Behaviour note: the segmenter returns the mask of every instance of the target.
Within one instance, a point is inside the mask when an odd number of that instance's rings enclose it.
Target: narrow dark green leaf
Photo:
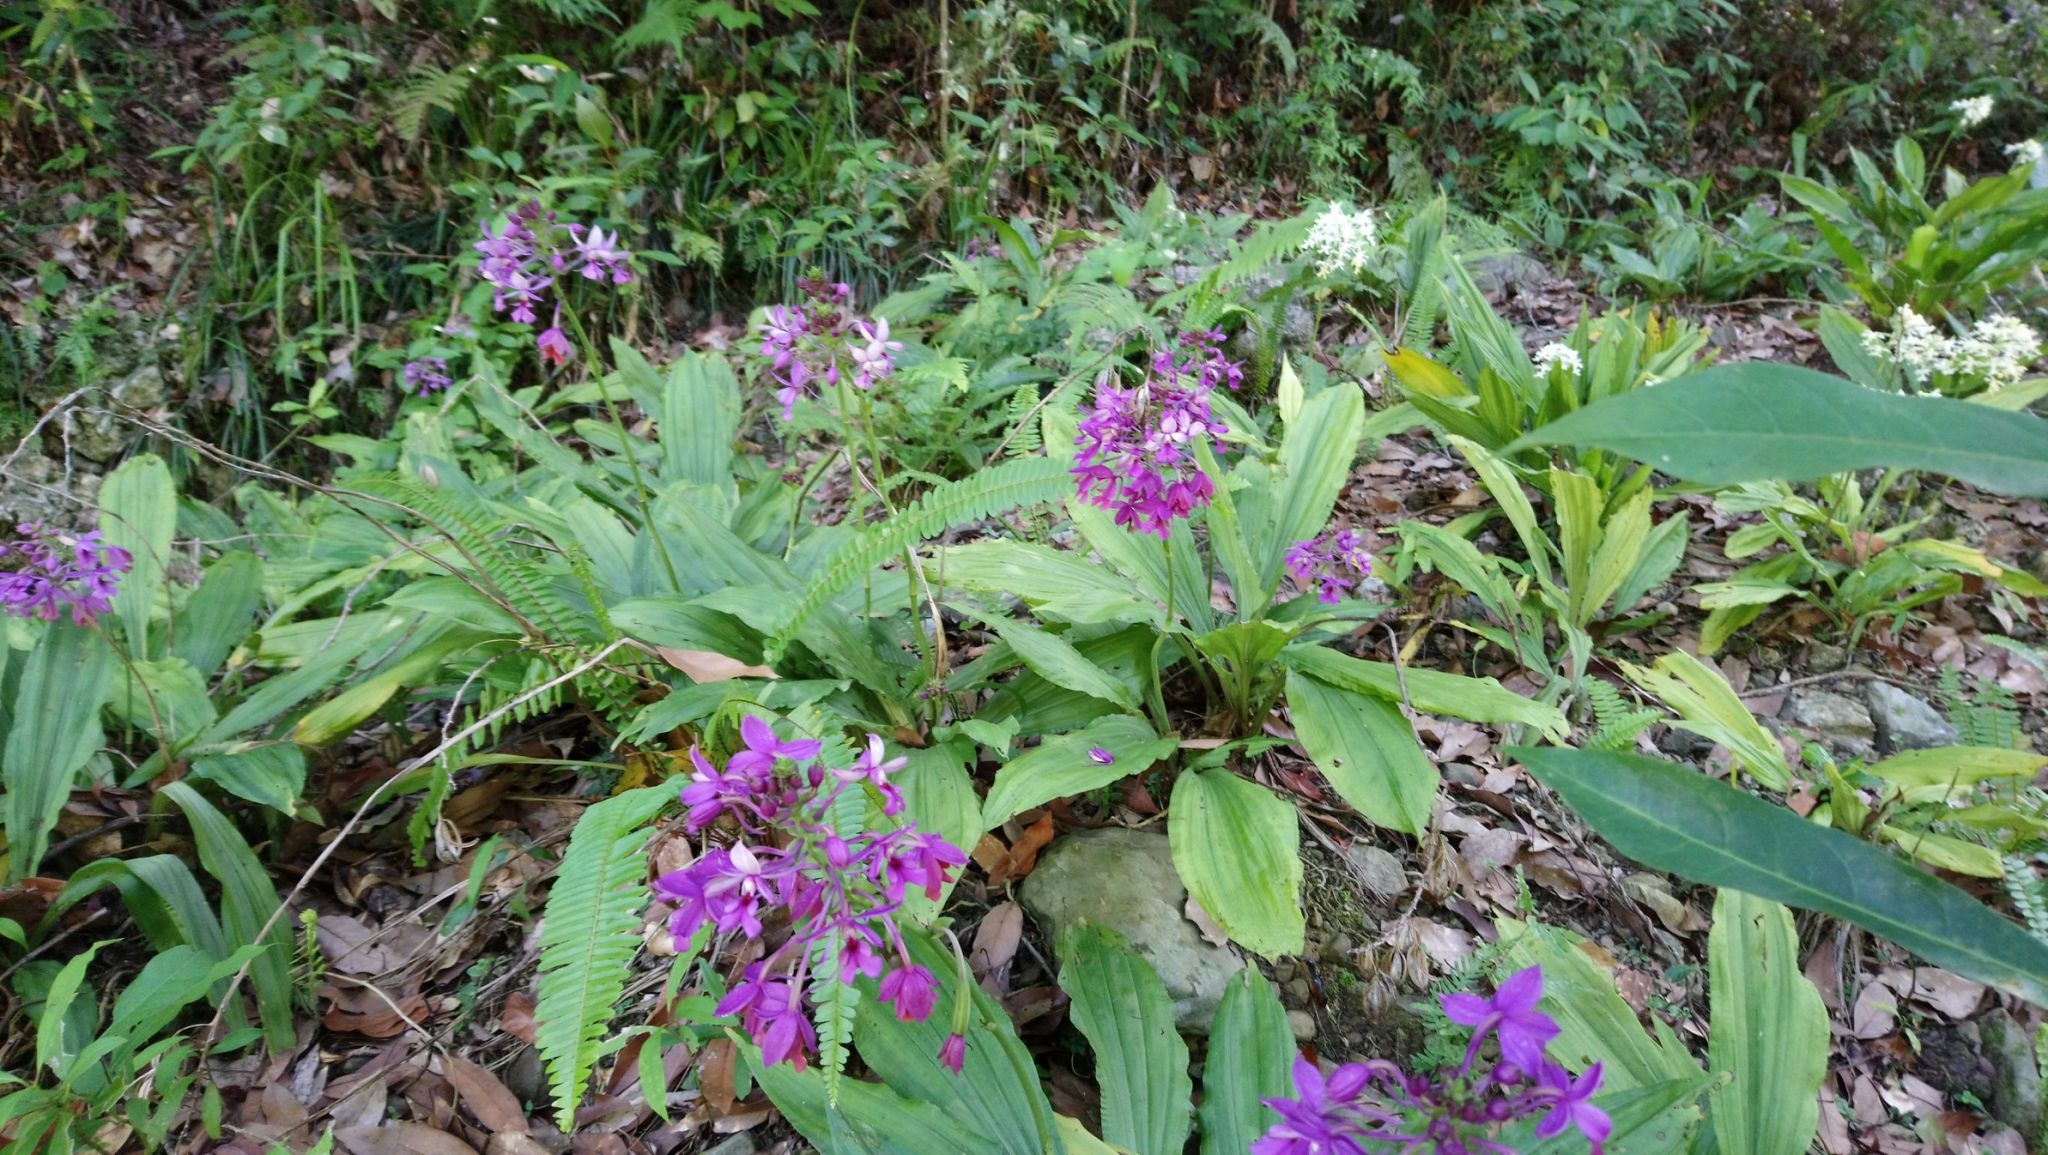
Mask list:
[[[183,781],[167,784],[160,791],[184,813],[191,827],[200,863],[222,884],[222,926],[229,943],[262,945],[266,950],[251,960],[249,974],[265,1036],[273,1048],[287,1047],[295,1037],[289,919],[270,919],[279,906],[279,898],[262,865],[238,829],[194,788]],[[268,934],[260,933],[266,922],[271,922]]]
[[[0,748],[0,781],[5,784],[4,828],[8,838],[9,878],[20,879],[36,875],[49,838],[78,774],[103,738],[98,716],[112,686],[117,663],[110,648],[96,631],[61,620],[49,623],[21,667],[5,746]]]
[[[1850,470],[1890,467],[1938,472],[1996,492],[2017,496],[2048,496],[2048,421],[1947,398],[1885,394],[1809,369],[1773,363],[1753,362],[1707,369],[1653,389],[1642,389],[1604,400],[1542,427],[1510,446],[1506,452],[1551,445],[1606,449],[1647,463],[1665,474],[1698,484],[1721,485],[1772,479],[1805,480]]]
[[[1254,967],[1247,966],[1229,981],[1212,1023],[1203,1081],[1203,1097],[1200,1109],[1201,1155],[1242,1155],[1279,1117],[1260,1100],[1292,1095],[1291,1066],[1297,1051],[1284,1011],[1268,980]]]
[[[1084,922],[1071,927],[1059,943],[1059,984],[1071,999],[1070,1017],[1095,1051],[1102,1102],[1102,1139],[1141,1155],[1180,1155],[1188,1138],[1193,1084],[1188,1072],[1189,1051],[1175,1028],[1174,1005],[1157,973],[1122,936],[1110,929]]]
[[[1630,755],[1565,749],[1509,748],[1539,780],[1554,789],[1617,850],[1652,867],[1705,884],[1731,888],[1793,906],[1831,914],[1888,939],[1937,965],[2043,1006],[2048,1006],[2048,946],[1969,896],[1883,850],[1835,830],[1815,826],[1788,811],[1673,763]]]
[[[790,1124],[828,1155],[994,1155],[1002,1148],[970,1129],[935,1104],[908,1099],[885,1086],[850,1080],[841,1082],[836,1107],[829,1103],[824,1078],[815,1067],[799,1072],[787,1064],[762,1066],[757,1048],[747,1043],[742,1050],[760,1085]]]
[[[262,564],[257,555],[243,550],[225,554],[207,568],[201,583],[175,615],[171,655],[185,660],[203,677],[211,679],[235,648],[248,636],[253,618],[262,605]]]

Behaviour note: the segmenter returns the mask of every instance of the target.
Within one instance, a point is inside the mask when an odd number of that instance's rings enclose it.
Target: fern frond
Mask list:
[[[810,994],[818,1040],[820,1067],[829,1101],[836,1106],[861,995],[857,987],[839,980],[841,939],[828,935],[815,942],[812,955],[813,979]],[[851,840],[861,832],[867,803],[865,790],[843,791],[833,803],[828,820],[839,837]]]
[[[963,522],[981,520],[1023,505],[1059,500],[1069,492],[1072,482],[1065,462],[1043,457],[1010,460],[985,469],[969,478],[933,490],[886,521],[867,529],[861,536],[838,551],[813,580],[803,601],[779,629],[768,649],[778,658],[798,632],[843,589],[879,564],[917,544]]]
[[[1039,391],[1035,385],[1026,384],[1017,388],[1011,395],[1008,403],[1005,423],[1009,430],[1008,439],[1011,450],[1020,455],[1029,455],[1037,452],[1043,445],[1041,426],[1034,413],[1041,399]]]
[[[467,66],[443,70],[426,65],[392,94],[389,107],[393,126],[401,138],[410,143],[418,143],[424,132],[427,114],[434,108],[454,114],[476,75]]]
[[[600,1049],[600,1040],[630,977],[630,964],[640,944],[640,918],[647,896],[641,852],[651,832],[650,821],[674,796],[671,787],[658,785],[634,790],[592,805],[578,821],[549,897],[540,938],[538,994],[535,1014],[536,1046],[546,1067],[559,1129],[568,1132]]]
[[[1625,699],[1615,686],[1601,679],[1591,678],[1586,680],[1585,695],[1593,709],[1597,726],[1595,734],[1586,741],[1586,748],[1616,752],[1625,752],[1633,748],[1636,738],[1662,716],[1659,711],[1634,705]]]

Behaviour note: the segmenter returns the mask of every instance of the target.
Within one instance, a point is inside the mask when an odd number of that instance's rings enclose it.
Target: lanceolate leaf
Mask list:
[[[1174,866],[1191,894],[1235,942],[1270,959],[1303,950],[1305,922],[1298,898],[1302,876],[1295,807],[1269,791],[1223,770],[1182,772],[1172,794],[1168,830]]]
[[[1142,1155],[1181,1155],[1189,1131],[1192,1083],[1188,1073],[1189,1053],[1175,1026],[1173,1003],[1155,970],[1114,930],[1084,922],[1068,930],[1059,945],[1059,984],[1072,1000],[1070,1017],[1095,1051],[1102,1102],[1102,1137],[1107,1142]]]
[[[76,776],[102,740],[98,716],[111,688],[116,667],[114,654],[98,633],[62,619],[48,624],[19,671],[9,729],[0,752],[0,779],[5,785],[4,829],[8,838],[8,877],[17,880],[35,875]]]
[[[880,1084],[843,1081],[835,1107],[828,1100],[824,1078],[814,1067],[798,1073],[789,1064],[761,1065],[758,1048],[745,1043],[742,1050],[760,1085],[789,1123],[827,1155],[985,1155],[1002,1150],[936,1104],[911,1100]]]
[[[1714,1133],[1721,1155],[1800,1155],[1810,1147],[1818,1119],[1817,1089],[1826,1069],[1830,1039],[1827,1013],[1816,988],[1800,970],[1797,937],[1789,911],[1777,903],[1725,888],[1717,895],[1708,947],[1711,1004],[1709,1066],[1733,1078],[1714,1098]]]
[[[1501,919],[1499,924],[1503,953],[1512,969],[1540,964],[1544,975],[1543,1008],[1562,1029],[1548,1049],[1562,1065],[1581,1072],[1597,1061],[1604,1065],[1603,1087],[1612,1092],[1665,1084],[1669,1080],[1697,1081],[1701,1069],[1660,1019],[1652,1018],[1657,1035],[1645,1031],[1632,1008],[1620,997],[1614,976],[1593,963],[1581,947],[1584,940],[1570,932],[1540,923]]]
[[[1887,467],[1932,471],[2013,496],[2048,496],[2048,422],[2024,413],[2009,413],[1948,398],[1884,394],[1837,377],[1790,365],[1753,362],[1707,369],[1653,389],[1643,389],[1606,399],[1540,428],[1509,447],[1506,454],[1545,445],[1600,448],[1626,455],[1685,481],[1710,485],[1766,480],[1805,480],[1850,470]]]
[[[536,1010],[537,1049],[546,1065],[559,1128],[569,1130],[597,1056],[602,1035],[630,976],[630,963],[639,946],[639,918],[645,902],[643,847],[650,833],[649,821],[675,796],[670,786],[647,786],[593,804],[579,819],[548,899],[540,939],[538,996]]]
[[[1339,386],[1322,390],[1306,400],[1297,419],[1288,426],[1279,454],[1282,473],[1274,519],[1264,526],[1247,526],[1254,535],[1264,528],[1266,536],[1254,552],[1263,554],[1262,597],[1252,604],[1265,605],[1277,583],[1287,549],[1292,543],[1321,534],[1357,453],[1364,426],[1363,396],[1355,387]],[[1240,591],[1240,599],[1252,602]]]
[[[1357,659],[1323,646],[1295,645],[1282,652],[1281,662],[1330,685],[1399,702],[1404,698],[1419,713],[1499,724],[1530,724],[1547,735],[1561,736],[1569,730],[1565,717],[1555,706],[1518,695],[1491,678],[1474,678],[1438,671],[1408,667],[1397,669],[1393,664]]]
[[[1655,759],[1597,751],[1511,748],[1539,780],[1553,788],[1615,849],[1656,869],[1838,917],[1887,938],[1932,963],[2043,1006],[2048,1006],[2048,946],[1964,893],[1886,851],[1835,830],[1818,827],[1789,812],[1684,767]]]
[[[1128,710],[1139,709],[1138,692],[1130,684],[1112,676],[1091,662],[1062,637],[1015,620],[1004,620],[999,626],[999,634],[1032,670],[1053,683],[1103,700]]]
[[[1010,760],[999,770],[982,806],[982,829],[993,829],[1016,813],[1058,798],[1093,790],[1145,770],[1178,747],[1175,739],[1161,739],[1144,719],[1122,714],[1103,718],[1080,731],[1044,740],[1039,746]],[[1098,750],[1111,756],[1108,762],[1101,761],[1092,751]]]
[[[105,478],[100,494],[101,530],[107,542],[130,553],[132,567],[121,581],[113,604],[127,638],[126,650],[132,657],[145,658],[156,652],[149,649],[148,626],[151,610],[164,589],[166,568],[176,521],[176,492],[168,469],[161,457],[146,453],[131,457]]]
[[[267,1040],[274,1049],[288,1046],[294,1038],[292,995],[290,922],[287,918],[270,919],[280,905],[274,886],[240,831],[193,787],[182,781],[166,784],[160,791],[184,813],[191,827],[200,863],[222,884],[222,926],[229,944],[260,944],[266,949],[250,961],[249,977]],[[258,934],[267,922],[271,925],[267,935]]]
[[[1201,1155],[1242,1155],[1279,1117],[1260,1100],[1271,1097],[1287,1097],[1293,1092],[1290,1071],[1296,1048],[1284,1011],[1268,980],[1254,967],[1244,967],[1230,980],[1212,1023],[1203,1081],[1203,1097],[1200,1109]]]
[[[1286,685],[1289,710],[1303,748],[1346,802],[1376,824],[1418,834],[1428,825],[1439,777],[1398,707],[1385,699],[1337,688],[1297,672],[1289,672]]]

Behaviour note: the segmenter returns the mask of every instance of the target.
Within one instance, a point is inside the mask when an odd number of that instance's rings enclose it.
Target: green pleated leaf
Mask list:
[[[154,454],[142,453],[128,459],[105,478],[99,494],[100,529],[106,541],[129,552],[133,567],[120,581],[113,604],[127,639],[127,652],[134,657],[150,657],[148,626],[151,611],[164,591],[165,571],[176,523],[176,492],[166,463]]]
[[[269,807],[285,815],[292,815],[304,790],[306,771],[305,757],[300,747],[289,743],[241,743],[228,749],[194,757],[189,776],[196,780],[211,781],[237,797]]]
[[[1549,1053],[1573,1071],[1583,1071],[1596,1061],[1604,1065],[1603,1086],[1611,1092],[1666,1084],[1672,1080],[1697,1081],[1701,1069],[1662,1021],[1655,1018],[1656,1036],[1645,1031],[1632,1008],[1620,997],[1613,974],[1594,964],[1580,946],[1585,941],[1574,933],[1539,923],[1502,919],[1499,924],[1505,957],[1513,970],[1537,964],[1543,968],[1544,994],[1542,1009],[1558,1023],[1561,1033],[1549,1046]]]
[[[962,739],[922,749],[894,749],[889,753],[906,757],[906,765],[893,778],[906,803],[899,820],[936,835],[961,848],[971,848],[986,826],[982,820],[981,804],[966,765],[972,754],[972,745]],[[921,923],[930,923],[938,914],[956,882],[945,884],[937,901],[929,898],[921,887],[906,893],[903,911]]]
[[[993,1155],[1003,1148],[967,1127],[934,1103],[911,1100],[883,1085],[847,1080],[840,1084],[836,1106],[829,1100],[823,1075],[814,1067],[798,1073],[789,1064],[763,1065],[756,1046],[742,1043],[741,1050],[758,1083],[787,1121],[825,1155]]]
[[[905,1022],[875,997],[873,980],[861,979],[866,994],[856,1015],[855,1046],[862,1060],[897,1093],[911,1100],[933,1105],[962,1128],[988,1138],[989,1146],[967,1150],[988,1150],[1006,1155],[1065,1155],[1065,1148],[1030,1051],[1021,1043],[1003,1007],[971,981],[962,985],[955,956],[924,932],[906,928],[904,939],[913,961],[931,971],[942,983],[936,1010],[924,1022]],[[957,1075],[942,1066],[936,1056],[950,1031],[951,1012],[962,993],[971,1000],[963,1071]]]
[[[1569,725],[1557,707],[1513,693],[1493,678],[1472,678],[1440,671],[1406,667],[1397,670],[1393,664],[1357,659],[1323,646],[1293,645],[1282,652],[1280,661],[1331,686],[1401,702],[1404,689],[1410,706],[1420,713],[1489,723],[1531,725],[1551,737],[1567,734]]]
[[[293,999],[291,926],[289,918],[270,919],[281,903],[265,869],[237,827],[190,785],[182,781],[166,784],[160,792],[183,812],[191,827],[200,863],[222,886],[222,928],[229,943],[262,945],[265,949],[250,962],[249,977],[265,1036],[273,1048],[289,1047],[295,1036]],[[261,933],[265,923],[271,924],[267,934]]]
[[[1181,773],[1173,790],[1168,826],[1172,857],[1179,876],[1191,894],[1235,942],[1270,959],[1303,951],[1306,924],[1299,900],[1302,871],[1296,813],[1292,804],[1262,787],[1219,769]]]
[[[254,616],[263,604],[262,562],[254,553],[238,551],[225,554],[207,568],[200,584],[174,615],[171,655],[184,660],[204,678],[211,678],[249,634]]]
[[[1037,613],[1077,624],[1123,621],[1158,623],[1162,614],[1161,606],[1138,594],[1131,582],[1108,567],[1090,563],[1083,554],[1060,552],[1041,545],[993,539],[934,551],[926,569],[933,583],[976,593],[1019,597]]]
[[[1704,1119],[1697,1099],[1712,1084],[1709,1076],[1696,1074],[1690,1077],[1668,1080],[1648,1086],[1595,1095],[1594,1103],[1608,1113],[1613,1127],[1605,1149],[1628,1155],[1690,1155],[1694,1149],[1695,1134]],[[1498,1139],[1507,1149],[1527,1155],[1579,1155],[1587,1150],[1586,1140],[1573,1128],[1546,1140],[1534,1138],[1535,1122],[1522,1122],[1506,1128]]]
[[[1348,385],[1328,387],[1306,399],[1296,420],[1288,424],[1280,451],[1281,473],[1273,518],[1246,524],[1247,531],[1260,537],[1253,549],[1262,562],[1262,598],[1243,600],[1259,606],[1269,602],[1284,564],[1285,551],[1292,543],[1312,538],[1324,530],[1338,495],[1350,473],[1364,429],[1363,397],[1357,388]]]
[[[1017,813],[1054,799],[1094,790],[1149,768],[1153,763],[1172,754],[1178,745],[1174,739],[1161,739],[1145,720],[1131,715],[1119,714],[1099,719],[1083,729],[1050,739],[1008,761],[998,772],[982,805],[982,829],[992,829]],[[1113,761],[1101,763],[1089,753],[1098,748],[1110,753]]]
[[[1142,1155],[1181,1155],[1189,1132],[1192,1089],[1188,1049],[1176,1030],[1173,1002],[1156,972],[1121,935],[1108,928],[1084,922],[1070,928],[1058,944],[1059,984],[1071,999],[1070,1018],[1094,1049],[1102,1104],[1102,1140]]]
[[[1203,1079],[1203,1097],[1199,1112],[1202,1155],[1242,1155],[1279,1117],[1262,1104],[1262,1098],[1292,1096],[1291,1066],[1297,1050],[1285,1013],[1269,982],[1255,967],[1244,967],[1229,981],[1212,1023]]]
[[[1949,398],[1885,394],[1818,371],[1767,361],[1711,368],[1652,389],[1637,390],[1600,401],[1532,432],[1504,450],[1506,457],[1537,445],[1600,448],[1648,463],[1662,473],[1698,484],[1722,485],[1765,480],[1808,480],[1840,472],[1881,467],[1931,471],[2012,496],[2048,496],[2048,422],[2025,413],[2010,413]]]
[[[1287,702],[1300,744],[1342,798],[1377,825],[1419,834],[1428,824],[1436,796],[1438,775],[1399,708],[1384,698],[1339,689],[1293,670],[1287,676]]]
[[[1797,935],[1789,912],[1783,905],[1725,888],[1717,895],[1708,945],[1710,1010],[1709,1067],[1733,1078],[1714,1098],[1714,1135],[1721,1155],[1800,1155],[1811,1146],[1818,1120],[1818,1088],[1826,1069],[1830,1039],[1827,1013],[1817,989],[1801,972]]]
[[[1139,709],[1138,692],[1131,684],[1109,674],[1091,662],[1065,639],[1022,622],[1005,620],[998,624],[999,635],[1032,670],[1053,683],[1103,700],[1127,710]]]
[[[1661,760],[1598,751],[1510,748],[1538,779],[1555,790],[1616,850],[1647,865],[1704,884],[1730,888],[1797,907],[1831,914],[1890,940],[1934,964],[2040,1005],[2048,1006],[2048,946],[1971,897],[1881,849],[1835,830],[1815,826],[1791,813],[1689,769]]]
[[[62,619],[48,624],[20,668],[5,745],[0,748],[0,781],[6,785],[4,811],[10,879],[18,880],[36,874],[52,831],[81,769],[102,741],[99,713],[110,692],[117,667],[115,655],[98,633]]]

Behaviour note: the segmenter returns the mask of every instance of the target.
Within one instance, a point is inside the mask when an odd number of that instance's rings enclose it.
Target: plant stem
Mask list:
[[[663,534],[654,519],[652,493],[647,484],[638,463],[635,440],[625,426],[605,381],[602,363],[577,311],[565,310],[591,368],[592,377],[611,423],[620,435],[623,450],[636,491],[641,503],[644,528],[651,536],[673,590],[680,592],[682,588],[677,570],[667,548]]]

